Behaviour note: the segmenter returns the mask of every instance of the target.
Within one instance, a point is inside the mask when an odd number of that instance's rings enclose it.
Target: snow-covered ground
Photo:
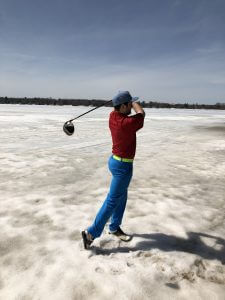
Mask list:
[[[134,175],[129,191],[129,198],[122,228],[135,236],[130,243],[120,242],[105,232],[100,239],[96,239],[90,252],[84,250],[81,241],[80,231],[90,225],[107,193],[110,180],[110,174],[107,168],[107,161],[111,151],[111,139],[108,127],[108,115],[112,108],[102,108],[83,117],[75,122],[75,134],[69,137],[64,134],[62,127],[65,121],[90,109],[89,107],[0,105],[0,300],[68,300],[91,299],[101,300],[122,299],[208,299],[225,299],[225,111],[146,109],[145,127],[138,133],[137,152],[134,167]]]

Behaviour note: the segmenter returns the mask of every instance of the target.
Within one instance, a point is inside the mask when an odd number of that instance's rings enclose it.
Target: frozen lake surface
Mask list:
[[[94,299],[98,300],[125,299],[137,300],[142,299],[225,299],[225,111],[146,109],[145,127],[137,133],[137,150],[134,166],[134,175],[129,191],[129,197],[123,223],[123,229],[135,235],[130,243],[119,242],[105,232],[100,238],[96,239],[90,252],[83,250],[80,231],[90,225],[107,193],[110,182],[110,174],[107,168],[107,160],[111,153],[111,139],[108,127],[108,118],[111,108],[101,108],[75,121],[75,134],[69,137],[64,134],[62,127],[64,122],[90,109],[89,107],[55,106],[0,105],[0,227],[0,300],[10,300],[47,299],[61,300]]]

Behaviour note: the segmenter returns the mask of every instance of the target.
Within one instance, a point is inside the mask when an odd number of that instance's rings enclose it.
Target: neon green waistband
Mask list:
[[[116,155],[113,155],[113,158],[116,160],[124,162],[129,162],[129,163],[133,162],[133,159],[126,158],[122,158]]]

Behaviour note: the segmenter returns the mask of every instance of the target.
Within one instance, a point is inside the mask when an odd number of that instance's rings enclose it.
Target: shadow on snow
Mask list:
[[[195,254],[205,259],[211,260],[215,259],[219,260],[223,264],[225,264],[225,240],[219,237],[210,235],[208,234],[192,232],[187,232],[188,238],[182,238],[171,235],[167,235],[162,233],[142,234],[134,234],[133,237],[138,237],[144,240],[139,242],[133,247],[126,246],[108,249],[101,248],[97,247],[93,247],[93,249],[97,255],[109,255],[112,253],[125,253],[137,251],[148,251],[154,249],[159,249],[166,252],[177,251],[185,252]],[[206,245],[201,238],[209,238],[215,240],[213,247]],[[214,248],[216,247],[220,250]]]

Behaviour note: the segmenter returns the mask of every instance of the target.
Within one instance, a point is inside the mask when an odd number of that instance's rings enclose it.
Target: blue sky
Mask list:
[[[219,0],[109,0],[0,0],[0,96],[12,96],[101,99],[111,99],[118,90],[129,90],[134,95],[145,101],[150,100],[172,102],[189,102],[208,103],[225,102],[225,0]]]

